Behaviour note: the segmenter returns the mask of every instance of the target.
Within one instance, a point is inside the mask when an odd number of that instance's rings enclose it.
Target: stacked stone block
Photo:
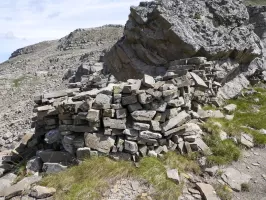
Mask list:
[[[116,158],[130,159],[132,158],[136,159],[142,156],[157,156],[169,150],[177,150],[181,153],[196,151],[206,151],[208,148],[201,138],[202,132],[200,128],[197,124],[200,117],[197,113],[200,104],[210,102],[218,102],[217,94],[220,84],[216,82],[213,74],[212,65],[203,57],[175,61],[171,63],[168,70],[164,76],[152,77],[145,74],[142,80],[129,79],[127,82],[122,82],[111,84],[104,88],[81,92],[76,88],[42,95],[35,98],[36,106],[35,110],[37,113],[35,124],[36,124],[36,134],[45,143],[44,149],[60,151],[65,151],[74,157],[82,158],[99,154],[110,155]],[[47,152],[45,150],[38,153]]]

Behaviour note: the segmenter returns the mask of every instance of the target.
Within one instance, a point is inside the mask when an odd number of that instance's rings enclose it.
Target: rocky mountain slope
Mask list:
[[[128,22],[125,27],[112,25],[91,29],[78,29],[60,40],[44,42],[19,49],[13,53],[8,61],[0,65],[0,137],[0,199],[42,199],[48,197],[52,199],[133,199],[206,200],[253,199],[264,200],[266,183],[265,164],[266,127],[265,118],[266,103],[265,36],[265,7],[247,7],[240,0],[159,0],[151,2],[141,2],[138,7],[132,7]],[[255,89],[248,87],[260,83]],[[247,150],[241,159],[242,150]],[[35,182],[44,186],[34,186]],[[71,89],[66,90],[67,82]],[[41,175],[55,173],[49,176]],[[2,151],[6,148],[13,150]]]
[[[0,151],[2,147],[11,147],[20,139],[23,134],[31,129],[31,122],[34,95],[40,94],[44,92],[62,89],[66,87],[66,82],[61,81],[64,75],[69,69],[76,70],[81,63],[92,65],[102,61],[103,51],[109,48],[122,36],[123,26],[109,25],[103,27],[88,29],[78,29],[70,33],[70,34],[59,40],[43,42],[16,50],[6,62],[0,64]]]

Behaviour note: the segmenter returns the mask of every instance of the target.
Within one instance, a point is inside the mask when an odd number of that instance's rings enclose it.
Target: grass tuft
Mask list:
[[[233,194],[231,188],[226,185],[220,184],[216,184],[218,185],[214,185],[215,190],[217,194],[220,198],[222,200],[232,200],[233,196]]]
[[[57,188],[55,199],[62,200],[86,199],[97,200],[101,198],[102,192],[119,179],[128,177],[147,181],[155,189],[155,193],[152,199],[159,200],[164,199],[173,200],[177,199],[181,193],[182,189],[182,183],[178,185],[166,177],[166,166],[177,169],[181,172],[191,171],[199,172],[200,169],[196,162],[173,152],[168,152],[163,159],[148,157],[142,159],[138,168],[134,167],[131,162],[121,161],[114,161],[105,157],[97,157],[86,160],[78,166],[73,167],[63,172],[56,174],[46,176],[42,181],[42,185]]]

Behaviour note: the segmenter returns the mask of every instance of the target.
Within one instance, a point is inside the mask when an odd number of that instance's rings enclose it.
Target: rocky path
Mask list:
[[[232,164],[232,168],[233,167],[243,173],[250,175],[252,178],[249,184],[249,192],[239,192],[241,193],[234,192],[234,195],[233,200],[266,200],[266,149],[255,148],[251,150],[243,152],[243,157],[239,161]]]

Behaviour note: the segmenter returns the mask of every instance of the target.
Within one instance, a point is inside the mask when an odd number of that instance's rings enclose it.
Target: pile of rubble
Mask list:
[[[116,159],[121,159],[137,161],[141,156],[158,156],[169,150],[177,150],[181,153],[196,151],[208,152],[209,148],[201,139],[202,131],[198,124],[200,118],[210,117],[210,113],[201,110],[201,105],[206,103],[221,104],[223,100],[217,94],[221,85],[216,82],[212,62],[208,62],[206,58],[200,57],[178,60],[171,63],[169,68],[164,76],[152,77],[145,74],[142,80],[130,79],[126,82],[111,83],[105,88],[95,88],[88,91],[80,91],[79,87],[45,94],[35,97],[36,106],[34,110],[38,115],[34,118],[35,134],[27,138],[25,144],[37,150],[37,157],[33,158],[27,167],[36,171],[42,170],[47,172],[61,170],[66,165],[77,159],[81,160],[85,157],[99,155],[109,155]],[[15,152],[23,152],[18,147]]]

